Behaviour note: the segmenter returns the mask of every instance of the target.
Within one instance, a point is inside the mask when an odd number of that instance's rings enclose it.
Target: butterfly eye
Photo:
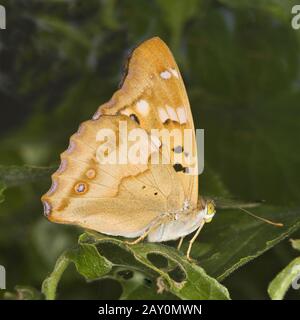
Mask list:
[[[138,118],[135,114],[131,114],[130,117],[130,118],[138,124],[140,124],[140,122]]]
[[[209,202],[207,206],[207,213],[208,215],[212,215],[215,214],[216,210],[215,211],[215,206],[213,202]]]
[[[77,183],[74,188],[75,192],[78,194],[84,194],[87,190],[87,185],[85,183],[81,182],[79,183]]]

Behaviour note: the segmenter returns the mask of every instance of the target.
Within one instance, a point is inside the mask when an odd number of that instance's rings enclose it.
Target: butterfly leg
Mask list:
[[[145,239],[150,232],[150,230],[153,230],[150,228],[146,231],[139,237],[133,241],[126,241],[124,242],[128,245],[133,245],[137,244]]]
[[[204,219],[198,228],[196,232],[192,238],[189,242],[189,246],[187,251],[186,256],[189,261],[192,261],[192,258],[190,256],[191,251],[193,243],[194,243],[200,232],[205,223]]]
[[[184,239],[184,236],[180,238],[177,248],[177,250],[180,250],[181,247]]]
[[[158,219],[158,222],[154,224],[148,229],[139,237],[136,240],[132,241],[125,241],[126,244],[131,245],[137,244],[146,238],[148,235],[150,233],[156,228],[163,223],[164,219],[160,219],[159,221]]]

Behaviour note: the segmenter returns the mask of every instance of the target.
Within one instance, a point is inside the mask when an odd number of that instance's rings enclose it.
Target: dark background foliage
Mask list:
[[[0,165],[5,166],[25,164],[42,167],[57,167],[60,152],[66,148],[69,136],[77,129],[79,123],[91,117],[98,106],[107,100],[117,88],[126,51],[145,39],[158,34],[172,49],[184,77],[190,99],[196,127],[205,129],[205,172],[200,178],[201,194],[234,197],[248,201],[263,199],[269,204],[284,207],[299,207],[300,179],[299,133],[300,101],[299,47],[300,31],[293,30],[290,24],[292,1],[183,0],[128,0],[124,1],[110,0],[43,0],[0,1],[7,9],[7,30],[0,30]],[[6,181],[5,201],[0,205],[0,264],[7,266],[8,289],[12,290],[17,285],[29,285],[38,289],[63,249],[75,245],[79,230],[73,227],[53,225],[43,219],[40,197],[48,188],[50,182],[49,173],[47,179],[35,176],[32,183],[14,183],[14,178]],[[286,240],[224,280],[233,299],[267,299],[267,285],[282,268],[297,255]],[[106,280],[87,284],[73,269],[65,275],[59,298],[117,298],[120,292],[118,281]],[[299,298],[299,292],[289,292],[288,298]]]

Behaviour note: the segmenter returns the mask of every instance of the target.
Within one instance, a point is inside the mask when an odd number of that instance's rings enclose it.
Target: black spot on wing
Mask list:
[[[138,124],[140,124],[140,122],[138,118],[135,114],[131,114],[130,117],[130,118]]]

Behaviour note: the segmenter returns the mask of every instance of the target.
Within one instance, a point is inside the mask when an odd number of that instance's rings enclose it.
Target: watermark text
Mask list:
[[[0,5],[0,29],[6,29],[6,11],[4,6]]]
[[[292,15],[294,15],[291,21],[291,25],[293,29],[297,30],[300,29],[300,3],[299,5],[295,5],[293,6],[291,11]]]
[[[4,266],[0,265],[0,289],[6,289],[6,272]]]

